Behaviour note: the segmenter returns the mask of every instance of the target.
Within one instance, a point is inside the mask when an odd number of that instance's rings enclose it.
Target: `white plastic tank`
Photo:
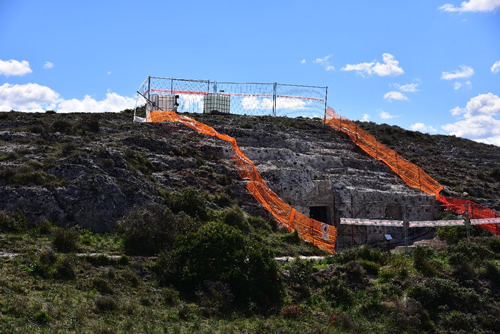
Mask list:
[[[230,114],[230,95],[217,93],[219,94],[208,94],[204,96],[204,104],[203,113],[219,113]]]

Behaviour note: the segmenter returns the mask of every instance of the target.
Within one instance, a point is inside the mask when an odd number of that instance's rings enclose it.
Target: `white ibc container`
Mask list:
[[[230,96],[226,94],[207,94],[204,98],[204,104],[203,113],[219,113],[230,114]]]

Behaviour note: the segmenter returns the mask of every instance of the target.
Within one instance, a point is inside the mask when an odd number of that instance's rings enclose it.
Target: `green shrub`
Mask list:
[[[73,126],[70,122],[63,120],[55,120],[50,127],[52,132],[58,132],[62,133],[71,134]]]
[[[432,277],[439,275],[439,268],[440,266],[438,262],[432,259],[434,252],[431,247],[418,246],[414,248],[412,253],[413,257],[414,265],[415,269],[421,273],[425,276]]]
[[[52,244],[56,249],[58,251],[64,253],[76,252],[78,250],[79,234],[77,230],[73,228],[57,228],[54,234],[54,238]]]
[[[345,308],[350,306],[354,301],[355,294],[348,282],[338,277],[334,276],[323,289],[323,292],[327,298],[327,299],[331,301],[333,307],[341,307]]]
[[[281,238],[281,239],[290,244],[300,244],[301,240],[301,239],[296,228],[294,231],[289,233],[285,233],[280,236]]]
[[[490,278],[494,284],[498,287],[500,287],[500,269],[498,265],[491,261],[490,261],[486,263],[485,271],[486,277]]]
[[[184,212],[195,219],[199,219],[206,222],[209,216],[205,198],[199,189],[192,187],[188,187],[178,192],[175,192],[169,195],[167,199],[167,204],[174,213]]]
[[[362,245],[364,246],[352,248],[344,250],[336,254],[335,263],[346,264],[349,262],[357,260],[364,260],[374,262],[380,265],[385,265],[388,260],[388,255],[384,253],[377,249],[372,248],[367,245]]]
[[[125,153],[125,159],[128,161],[129,165],[133,171],[137,170],[141,171],[144,175],[149,175],[153,172],[158,170],[157,169],[142,152],[135,150],[131,148],[127,148],[124,153]]]
[[[34,318],[36,322],[43,325],[47,324],[50,320],[50,317],[47,311],[43,310],[39,310],[34,314]]]
[[[97,133],[100,131],[100,126],[99,121],[97,118],[93,117],[87,117],[78,121],[75,127],[80,132],[84,134],[88,132]]]
[[[373,275],[378,275],[380,267],[380,265],[372,261],[367,260],[363,260],[361,261],[360,262],[361,266],[365,269],[368,274]]]
[[[102,294],[104,295],[109,294],[113,294],[114,291],[113,290],[108,281],[109,280],[104,279],[101,277],[97,277],[93,279],[92,283],[94,288]]]
[[[182,212],[176,215],[167,207],[157,204],[152,204],[144,208],[136,209],[119,222],[119,230],[123,240],[126,253],[132,255],[156,255],[165,250],[170,250],[173,246],[175,239],[180,235],[195,231],[199,228],[200,224],[193,219]]]
[[[27,221],[23,214],[14,214],[11,216],[6,213],[5,212],[0,210],[0,232],[13,232],[15,233],[24,231],[27,227]]]
[[[70,280],[75,279],[76,275],[74,265],[75,267],[75,259],[72,257],[68,256],[64,256],[61,258],[56,262],[55,269],[54,277],[60,279],[66,280]]]
[[[245,232],[249,232],[249,225],[244,213],[238,206],[235,206],[235,207],[225,210],[223,215],[222,218],[222,222],[228,225],[232,226],[241,230]]]
[[[467,235],[465,226],[448,226],[446,227],[437,227],[436,230],[436,234],[439,238],[440,239],[445,241],[450,245],[456,244],[461,240],[465,239]]]
[[[422,283],[412,286],[407,295],[417,300],[425,307],[436,311],[440,305],[447,305],[450,309],[465,310],[472,310],[478,307],[480,303],[479,295],[472,289],[463,287],[451,280],[436,278],[429,278]]]
[[[228,285],[230,291],[235,297],[233,304],[247,309],[252,303],[261,311],[269,311],[272,306],[280,306],[282,299],[282,286],[279,280],[278,269],[272,253],[263,245],[246,237],[237,229],[222,223],[208,223],[196,232],[181,236],[176,240],[174,249],[170,252],[162,252],[156,264],[156,272],[161,283],[167,285],[172,284],[184,293],[191,294],[203,285],[204,281],[220,282]]]
[[[52,223],[48,220],[46,219],[42,221],[38,227],[38,232],[43,235],[47,235],[51,234],[54,227]]]
[[[494,258],[494,253],[486,247],[480,244],[464,241],[462,241],[457,244],[447,248],[448,262],[452,265],[459,265],[465,263],[470,263],[476,266],[480,266],[486,261],[490,259]]]
[[[100,313],[102,313],[114,311],[118,309],[118,303],[114,297],[106,295],[104,296],[100,296],[96,297],[95,303],[97,311]]]

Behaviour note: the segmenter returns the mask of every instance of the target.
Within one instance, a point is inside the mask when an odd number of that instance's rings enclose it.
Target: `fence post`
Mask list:
[[[277,85],[276,81],[273,85],[273,116],[277,117],[276,116],[276,107],[277,91]]]
[[[325,89],[325,113],[324,111],[325,118],[324,120],[326,124],[326,119],[327,103],[327,98],[328,90],[328,86],[326,86]]]
[[[469,204],[467,201],[465,204],[465,220],[466,230],[467,240],[469,243],[470,239],[470,223],[469,208]]]
[[[405,255],[408,255],[408,236],[409,222],[407,216],[407,204],[404,204],[403,207],[403,225],[404,231]]]
[[[151,91],[151,76],[148,76],[148,99],[151,99],[150,93]]]

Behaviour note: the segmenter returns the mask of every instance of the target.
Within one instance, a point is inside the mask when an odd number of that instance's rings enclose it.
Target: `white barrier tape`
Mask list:
[[[471,225],[491,224],[500,224],[500,218],[487,218],[483,219],[471,219]]]
[[[457,226],[464,225],[464,220],[443,220],[441,221],[412,221],[409,223],[409,227],[421,227],[452,226]]]
[[[403,227],[403,223],[402,221],[392,220],[382,220],[368,219],[346,218],[341,218],[340,220],[340,224],[349,225],[353,225],[374,226],[382,226],[399,227]]]

